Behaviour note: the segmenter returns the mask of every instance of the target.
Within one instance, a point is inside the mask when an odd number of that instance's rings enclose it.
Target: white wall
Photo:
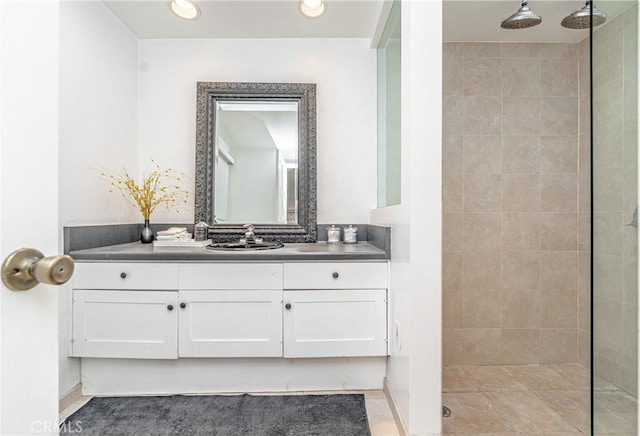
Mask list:
[[[318,223],[367,222],[369,211],[376,203],[376,101],[376,52],[370,48],[368,39],[239,39],[235,40],[140,40],[140,160],[142,167],[151,157],[164,167],[168,166],[193,176],[195,163],[196,81],[274,82],[313,82],[317,84],[317,117]],[[193,207],[177,215],[160,209],[153,217],[154,222],[191,222],[193,218]]]
[[[430,435],[441,434],[441,237],[442,227],[441,178],[442,42],[442,1],[408,1],[402,3],[402,96],[401,205],[371,211],[371,223],[392,226],[392,240],[390,310],[391,340],[387,376],[388,385],[411,435]],[[398,342],[394,336],[396,319],[400,325]]]
[[[134,207],[128,205],[118,193],[108,194],[109,185],[99,177],[98,169],[103,167],[111,173],[119,173],[124,166],[133,176],[138,174],[138,40],[100,1],[68,2],[61,2],[60,63],[60,165],[61,169],[60,188],[62,194],[60,200],[60,211],[62,224],[79,223],[125,223],[142,221],[141,216]]]
[[[62,226],[74,223],[101,223],[138,222],[142,220],[137,210],[125,202],[118,193],[108,193],[109,185],[98,177],[101,166],[111,172],[119,172],[124,166],[132,174],[138,173],[138,109],[138,41],[100,1],[62,2],[60,8],[60,125],[59,129],[60,151],[60,221]],[[67,308],[70,286],[66,285],[60,288],[60,395],[64,395],[79,382],[79,360],[66,357],[69,332]]]

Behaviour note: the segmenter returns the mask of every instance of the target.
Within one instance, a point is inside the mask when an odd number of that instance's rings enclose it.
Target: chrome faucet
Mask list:
[[[254,226],[251,224],[246,224],[242,226],[246,229],[246,231],[243,239],[240,239],[240,243],[251,244],[262,243],[264,239],[260,238],[256,238],[256,236],[254,233]]]

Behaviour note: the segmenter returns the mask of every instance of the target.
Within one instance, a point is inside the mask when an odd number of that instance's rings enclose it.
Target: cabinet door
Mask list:
[[[377,356],[386,355],[386,290],[323,290],[319,291],[284,291],[284,357],[332,357],[355,356]]]
[[[180,311],[179,330],[179,357],[282,357],[282,291],[264,290],[181,290],[179,294]]]
[[[177,332],[178,322],[177,291],[124,291],[102,290],[83,290],[75,289],[73,293],[73,322],[72,355],[79,357],[144,358],[164,358],[173,359],[177,358]]]

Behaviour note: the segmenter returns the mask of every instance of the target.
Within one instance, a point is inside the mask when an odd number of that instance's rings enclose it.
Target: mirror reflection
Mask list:
[[[243,101],[222,99],[215,102],[215,164],[214,224],[234,223],[298,224],[298,101],[256,100]]]

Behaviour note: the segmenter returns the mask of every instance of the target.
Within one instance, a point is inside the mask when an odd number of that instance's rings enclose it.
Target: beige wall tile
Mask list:
[[[502,175],[497,175],[470,174],[465,176],[464,181],[464,212],[500,212],[502,203]]]
[[[624,346],[624,319],[622,315],[623,311],[624,303],[604,298],[596,297],[594,307],[594,316],[595,320],[594,325],[595,334],[599,341],[605,341],[620,347]],[[606,322],[597,322],[600,320],[606,320]]]
[[[502,256],[502,289],[518,291],[525,290],[532,290],[540,288],[540,264],[538,251],[507,251],[503,247]]]
[[[541,213],[541,250],[577,250],[578,244],[578,222],[576,213]]]
[[[574,327],[570,329],[540,329],[540,357],[542,363],[569,363],[577,361],[577,331]]]
[[[484,43],[464,42],[464,58],[499,58],[501,51],[501,44],[497,43]]]
[[[540,94],[540,60],[537,58],[517,58],[512,59],[502,59],[502,96],[517,96],[538,97]]]
[[[466,251],[496,255],[499,259],[500,244],[501,240],[500,236],[502,216],[498,213],[464,213],[464,246]]]
[[[501,54],[502,58],[538,58],[540,53],[540,43],[510,42],[506,42],[501,44]]]
[[[522,290],[516,291],[508,290],[504,290],[502,298],[502,317],[503,323],[502,327],[506,329],[538,329],[540,326],[540,291],[536,290]],[[536,361],[532,361],[531,363],[536,363]]]
[[[502,332],[502,362],[505,364],[526,364],[537,363],[539,354],[539,335],[537,329],[504,329]]]
[[[578,57],[578,49],[577,44],[573,43],[546,43],[544,44],[540,44],[540,57],[544,58],[550,57],[555,58]]]
[[[443,79],[442,86],[444,96],[460,96],[464,95],[464,60],[460,58],[450,57],[448,59],[446,56],[443,60],[443,70],[445,73],[442,78]]]
[[[598,62],[594,62],[593,69],[593,81],[596,88],[600,85],[606,83],[614,78],[623,76],[623,36],[621,31],[610,37],[606,43],[601,37],[596,37],[593,49],[593,55],[594,59],[598,59]]]
[[[570,291],[548,290],[542,290],[540,293],[540,328],[557,328],[576,329],[578,321],[577,290]]]
[[[579,258],[578,293],[578,328],[586,331],[590,331],[591,321],[590,305],[591,299],[590,274],[590,253],[586,252],[579,252],[578,256]]]
[[[540,101],[539,97],[504,97],[502,100],[502,133],[505,135],[539,135],[541,124]]]
[[[623,294],[624,292],[623,302],[638,306],[638,266],[637,257],[625,257],[623,260],[623,271],[624,276],[623,283]]]
[[[462,293],[463,293],[461,289],[445,289],[443,292],[443,328],[462,328],[462,306],[463,302]]]
[[[502,325],[502,312],[500,302],[502,298],[501,290],[497,289],[484,289],[472,287],[463,289],[462,305],[463,311],[462,327],[467,328],[500,328]]]
[[[501,136],[485,136],[465,135],[463,143],[464,169],[464,174],[490,174],[497,175],[501,174],[502,164],[502,140]]]
[[[461,213],[445,213],[443,216],[443,250],[448,251],[462,251],[464,248],[464,215]]]
[[[578,131],[579,109],[577,97],[540,97],[540,104],[541,122],[540,133],[543,135],[553,136],[558,135],[577,135]]]
[[[463,97],[459,96],[445,96],[443,99],[443,135],[458,135],[463,133],[463,110],[464,104]]]
[[[566,58],[540,58],[540,80],[541,84],[540,91],[541,96],[579,96],[578,62],[578,58],[574,57]]]
[[[463,289],[475,288],[486,289],[500,289],[500,284],[501,270],[500,253],[463,252]],[[498,302],[492,302],[494,305]]]
[[[579,162],[578,165],[578,169],[579,173],[583,173],[590,177],[590,164],[591,160],[590,155],[591,152],[590,147],[590,136],[588,133],[579,135],[579,154],[578,158]]]
[[[502,131],[502,120],[501,116],[502,106],[502,99],[499,97],[474,96],[464,97],[463,105],[464,109],[463,130],[465,134],[490,135],[499,135]]]
[[[471,96],[501,96],[502,76],[501,62],[499,58],[466,58],[464,61],[464,95]]]
[[[594,254],[593,275],[594,296],[605,298],[621,302],[624,298],[624,287],[623,266],[622,257],[620,256],[602,253],[602,254]]]
[[[463,277],[462,273],[463,267],[463,253],[459,251],[443,251],[443,289],[461,289],[463,286]]]
[[[452,365],[464,364],[463,340],[464,336],[464,331],[460,329],[443,328],[443,338],[442,342],[443,350],[443,366]]]
[[[590,92],[590,72],[589,61],[590,63],[588,52],[586,53],[588,54],[579,56],[579,96],[588,96]]]
[[[578,285],[578,257],[576,251],[542,251],[540,263],[541,269],[541,290],[567,291],[576,292]]]
[[[540,210],[543,212],[577,212],[577,176],[574,174],[549,174],[541,178],[540,197]]]
[[[502,217],[502,245],[503,249],[511,251],[528,250],[536,250],[540,249],[540,213],[504,213]]]
[[[502,168],[503,174],[517,173],[518,174],[538,174],[540,171],[540,136],[502,136]]]
[[[536,212],[540,210],[540,177],[537,175],[513,174],[508,174],[503,176],[502,210],[506,212]]]
[[[464,198],[463,183],[462,176],[455,174],[443,174],[443,208],[444,212],[464,212],[464,204],[463,200]]]
[[[579,213],[578,216],[578,251],[591,251],[591,215],[588,213]]]
[[[470,365],[476,365],[497,364],[500,360],[502,345],[502,330],[498,328],[493,329],[465,329],[465,334],[463,338],[463,343],[464,363]]]
[[[579,144],[577,135],[571,135],[569,136],[542,136],[540,139],[540,170],[541,174],[558,173],[577,173],[578,169],[578,154]]]
[[[591,94],[586,94],[579,99],[579,134],[586,135],[590,133],[591,124],[590,120],[591,114],[591,104],[589,96]]]
[[[460,42],[445,42],[443,45],[443,58],[464,58],[464,43]]]
[[[577,362],[585,367],[589,367],[591,363],[591,336],[589,330],[578,330],[578,357]]]
[[[596,254],[608,254],[622,256],[623,252],[623,232],[625,224],[622,212],[600,212],[596,211],[594,214],[593,227],[594,225],[594,243],[597,248]]]
[[[461,175],[463,171],[463,135],[443,135],[443,174],[452,174]]]
[[[596,161],[594,164],[595,169],[592,182],[593,184],[594,210],[601,212],[611,211],[614,212],[621,212],[623,208],[624,173],[600,161]]]
[[[581,214],[590,214],[591,208],[591,180],[590,171],[584,172],[581,169],[578,175],[578,212]]]

